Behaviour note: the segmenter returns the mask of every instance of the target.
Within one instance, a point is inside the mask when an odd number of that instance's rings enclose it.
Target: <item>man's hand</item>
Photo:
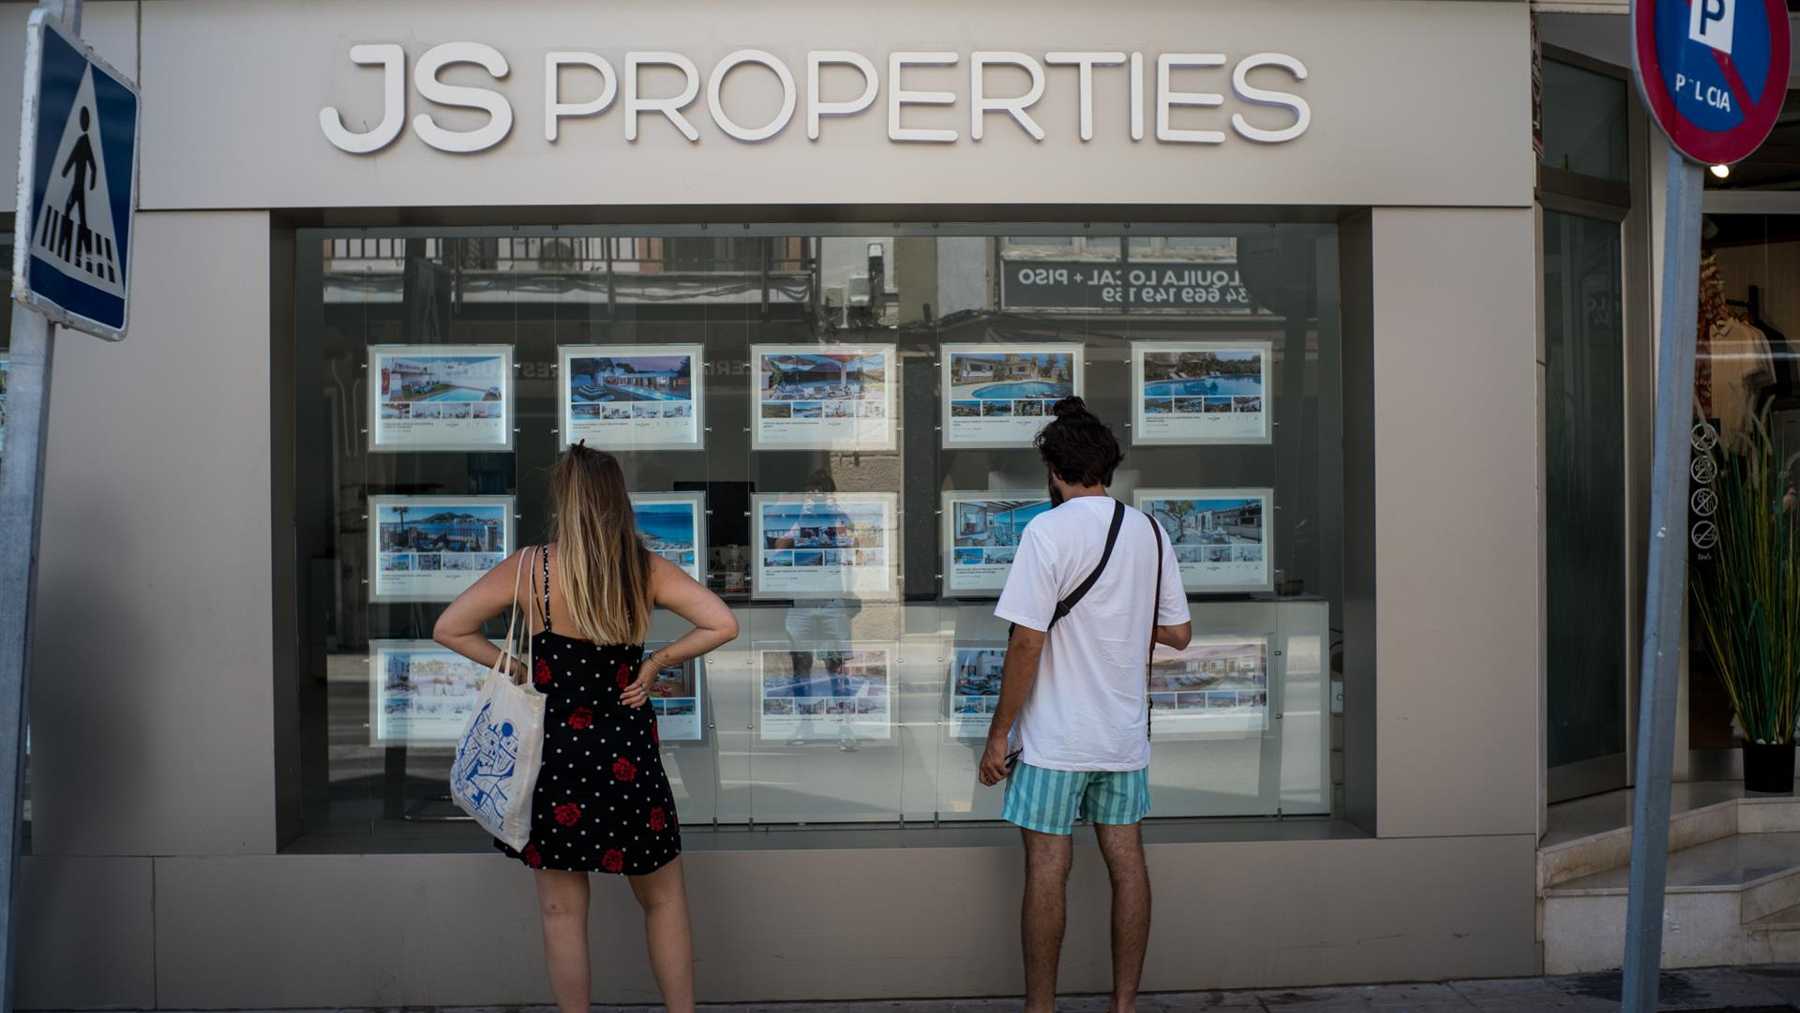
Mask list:
[[[645,656],[641,663],[636,680],[621,692],[621,703],[625,706],[635,708],[643,706],[648,702],[651,688],[659,671],[665,666],[653,653]]]
[[[982,784],[991,787],[1005,779],[1010,772],[1007,767],[1008,740],[1004,737],[997,737],[990,734],[980,763],[978,776]]]

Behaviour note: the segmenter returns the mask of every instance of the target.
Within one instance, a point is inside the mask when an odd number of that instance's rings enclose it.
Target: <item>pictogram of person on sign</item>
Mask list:
[[[74,262],[70,254],[72,239],[76,256],[84,257],[91,251],[93,239],[85,202],[86,193],[97,186],[97,164],[88,133],[90,122],[90,112],[85,107],[78,110],[81,132],[58,176],[67,177],[73,172],[73,184],[63,210],[63,218],[60,229],[58,254],[66,261]],[[79,233],[75,232],[73,210],[80,213]]]

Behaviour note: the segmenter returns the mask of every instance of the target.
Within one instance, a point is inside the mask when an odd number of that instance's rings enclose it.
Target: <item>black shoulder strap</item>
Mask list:
[[[1149,691],[1150,683],[1153,677],[1154,656],[1163,576],[1163,544],[1161,524],[1147,512],[1146,516],[1152,525],[1157,563],[1157,575],[1154,595],[1151,610],[1150,634],[1146,667],[1146,692],[1147,710],[1154,710],[1154,700]],[[1147,739],[1151,734],[1151,722],[1147,719],[1146,726]]]
[[[1125,513],[1124,503],[1115,499],[1114,511],[1101,558],[1093,571],[1066,597],[1058,602],[1049,624],[1051,628],[1072,610],[1092,588],[1106,568],[1117,541]]]

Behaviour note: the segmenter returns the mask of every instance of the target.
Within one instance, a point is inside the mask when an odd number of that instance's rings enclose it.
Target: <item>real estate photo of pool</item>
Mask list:
[[[1143,397],[1263,396],[1264,356],[1260,350],[1249,349],[1198,351],[1191,350],[1148,352],[1143,355]]]
[[[1052,352],[950,352],[948,367],[951,401],[1007,401],[1023,399],[1056,400],[1074,394],[1075,358],[1073,352]]]

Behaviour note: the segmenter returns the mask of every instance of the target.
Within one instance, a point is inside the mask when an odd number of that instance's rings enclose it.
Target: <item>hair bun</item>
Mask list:
[[[1052,406],[1051,411],[1056,418],[1073,418],[1092,415],[1082,398],[1078,396],[1069,396],[1059,400]]]

